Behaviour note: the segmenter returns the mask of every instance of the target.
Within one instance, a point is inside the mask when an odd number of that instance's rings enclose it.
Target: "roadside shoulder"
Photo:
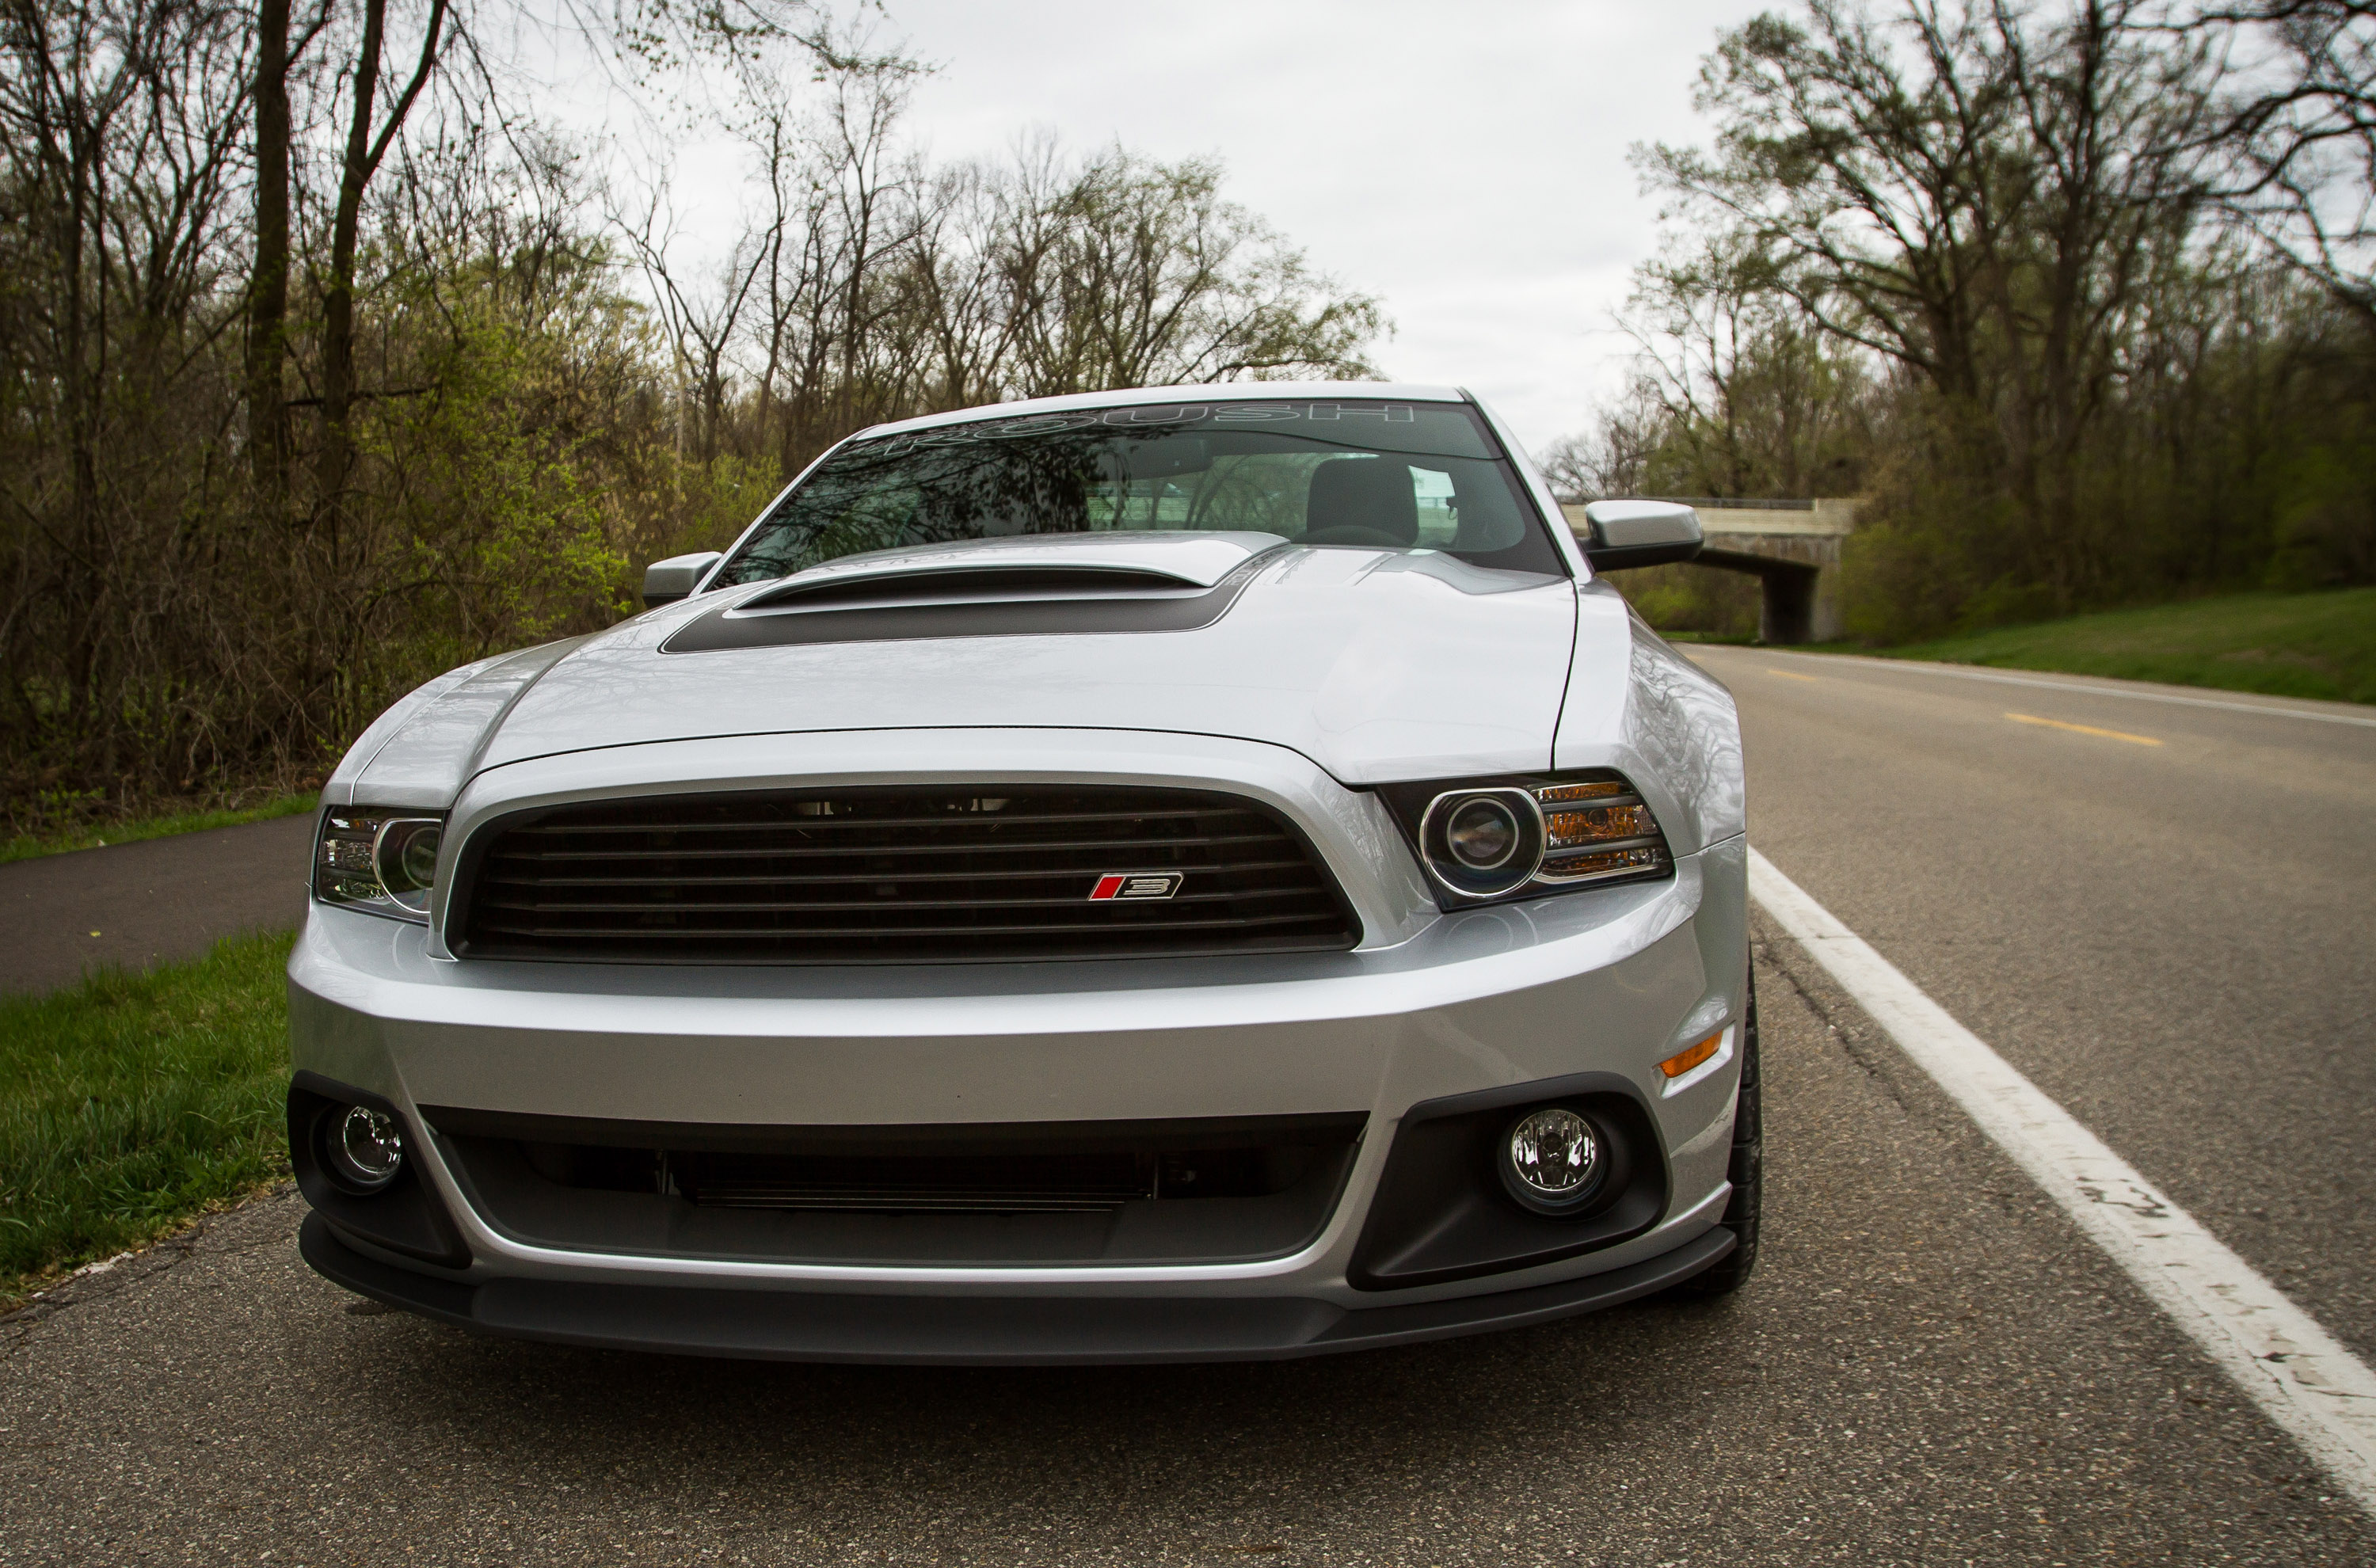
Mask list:
[[[1693,653],[1740,654],[1757,659],[1799,661],[1807,665],[1839,664],[1876,672],[1901,672],[2015,686],[2049,689],[2248,713],[2286,715],[2320,721],[2376,728],[2376,707],[2347,702],[2273,695],[2204,686],[2188,686],[2113,677],[1957,664],[1828,650],[1705,645]]]

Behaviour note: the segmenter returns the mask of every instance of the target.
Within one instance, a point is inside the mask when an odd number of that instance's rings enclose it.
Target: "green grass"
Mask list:
[[[61,1271],[156,1240],[208,1209],[235,1200],[285,1174],[286,999],[282,970],[294,937],[280,933],[228,939],[204,959],[135,974],[107,970],[47,996],[0,999],[0,1311]]]
[[[1692,630],[1670,630],[1659,629],[1659,636],[1669,643],[1721,646],[1752,646],[1757,641],[1753,636],[1723,635]]]
[[[2006,627],[1920,644],[1873,649],[1835,648],[1894,657],[2122,678],[2297,697],[2376,703],[2376,588],[2299,594],[2255,593],[2077,616],[2044,624]]]
[[[279,797],[257,806],[160,815],[96,826],[87,825],[52,834],[18,836],[0,843],[0,864],[65,851],[165,837],[301,814],[314,810],[319,798],[315,793]]]

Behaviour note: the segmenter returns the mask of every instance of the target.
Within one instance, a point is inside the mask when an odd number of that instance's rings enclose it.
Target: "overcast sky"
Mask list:
[[[1615,386],[1628,346],[1609,324],[1634,265],[1656,248],[1656,200],[1642,196],[1626,151],[1636,141],[1705,139],[1690,101],[1699,62],[1718,32],[1780,0],[1204,0],[1193,6],[1133,5],[1114,0],[888,0],[885,33],[940,68],[915,91],[909,132],[940,158],[1001,153],[1033,127],[1051,127],[1076,152],[1114,141],[1164,160],[1215,153],[1227,163],[1226,194],[1268,219],[1325,271],[1381,299],[1396,329],[1372,355],[1395,378],[1466,385],[1498,407],[1531,448],[1583,427],[1594,398]],[[697,154],[679,164],[679,189],[732,211],[728,169]]]

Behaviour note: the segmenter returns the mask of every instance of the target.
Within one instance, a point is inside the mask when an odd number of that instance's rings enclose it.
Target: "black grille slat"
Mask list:
[[[693,849],[660,848],[626,850],[501,851],[501,858],[506,861],[617,859],[742,859],[756,855],[812,858],[838,855],[870,854],[922,854],[937,852],[950,847],[940,843],[900,847],[871,847],[861,850],[840,846],[787,847],[778,848],[741,847]],[[1089,840],[1020,840],[1005,844],[967,847],[970,852],[1018,852],[1027,850],[1058,849],[1065,851],[1136,848],[1151,842],[1141,837]],[[1271,842],[1272,835],[1249,834],[1230,836],[1182,836],[1159,841],[1169,845],[1185,847],[1225,847],[1232,844]]]
[[[883,881],[884,873],[877,871],[835,873],[801,873],[795,879],[779,873],[704,874],[701,885],[766,885],[796,881],[806,885],[843,883],[868,883]],[[1069,868],[1060,871],[1040,869],[931,872],[899,871],[896,878],[902,883],[925,883],[949,881],[1014,881],[1078,876],[1078,873]],[[519,885],[550,887],[645,885],[649,877],[589,877],[545,875]],[[1234,862],[1215,871],[1215,874],[1242,875],[1257,872],[1291,869],[1310,871],[1308,862],[1300,859]]]
[[[1315,852],[1282,817],[1247,800],[1204,791],[1077,786],[956,785],[685,796],[580,802],[526,813],[483,828],[462,856],[465,882],[456,899],[457,951],[468,956],[676,963],[934,962],[1346,949],[1358,942],[1358,925]],[[1182,878],[1171,899],[1089,899],[1099,876],[1168,872]]]
[[[773,829],[824,831],[840,828],[865,831],[901,827],[957,826],[960,814],[946,812],[903,818],[802,817],[758,823],[687,821],[667,824],[607,824],[569,826],[539,826],[514,830],[527,837],[662,831],[766,831]],[[1252,817],[1256,814],[1238,806],[1142,813],[1107,812],[996,814],[1003,824],[1071,824],[1086,822],[1146,820],[1152,816],[1167,819],[1206,819],[1232,816]]]
[[[1095,921],[986,927],[968,925],[800,927],[802,935],[842,937],[885,934],[920,935],[1033,934],[1100,932],[1114,929]],[[1231,921],[1143,922],[1129,929],[1140,932],[1230,930],[1310,922],[1307,916]],[[629,933],[640,937],[741,937],[770,934],[746,928],[710,926],[663,927],[641,927]],[[608,934],[573,926],[509,925],[490,921],[488,931],[557,938]]]
[[[1102,932],[1118,929],[1100,921],[990,925],[970,924],[876,924],[831,927],[804,926],[792,929],[802,934],[820,936],[852,936],[875,934],[932,935],[1075,932]],[[1140,921],[1126,929],[1138,932],[1234,930],[1315,922],[1320,916],[1292,915],[1205,921]],[[685,937],[762,936],[779,933],[766,928],[712,925],[647,925],[619,934],[653,938]],[[553,937],[614,934],[583,926],[530,924],[489,921],[486,931]]]
[[[522,903],[483,897],[485,907],[552,914],[595,914],[659,909],[697,913],[731,911],[777,913],[844,912],[878,907],[870,900],[852,898],[800,901],[746,900],[725,902],[686,902],[679,898],[659,906],[645,903],[571,900]],[[1005,898],[973,900],[899,900],[896,907],[902,910],[978,909],[993,910],[1069,908],[1085,902],[1078,895],[1070,897]],[[1309,896],[1310,887],[1241,890],[1178,896],[1165,902],[1172,909],[1190,904]]]

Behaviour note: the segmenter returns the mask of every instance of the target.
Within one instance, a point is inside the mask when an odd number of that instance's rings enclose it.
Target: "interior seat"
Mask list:
[[[1387,458],[1336,457],[1321,463],[1312,471],[1303,537],[1317,542],[1328,542],[1317,537],[1337,529],[1359,529],[1372,535],[1384,535],[1404,545],[1416,545],[1420,534],[1416,503],[1408,465]]]

